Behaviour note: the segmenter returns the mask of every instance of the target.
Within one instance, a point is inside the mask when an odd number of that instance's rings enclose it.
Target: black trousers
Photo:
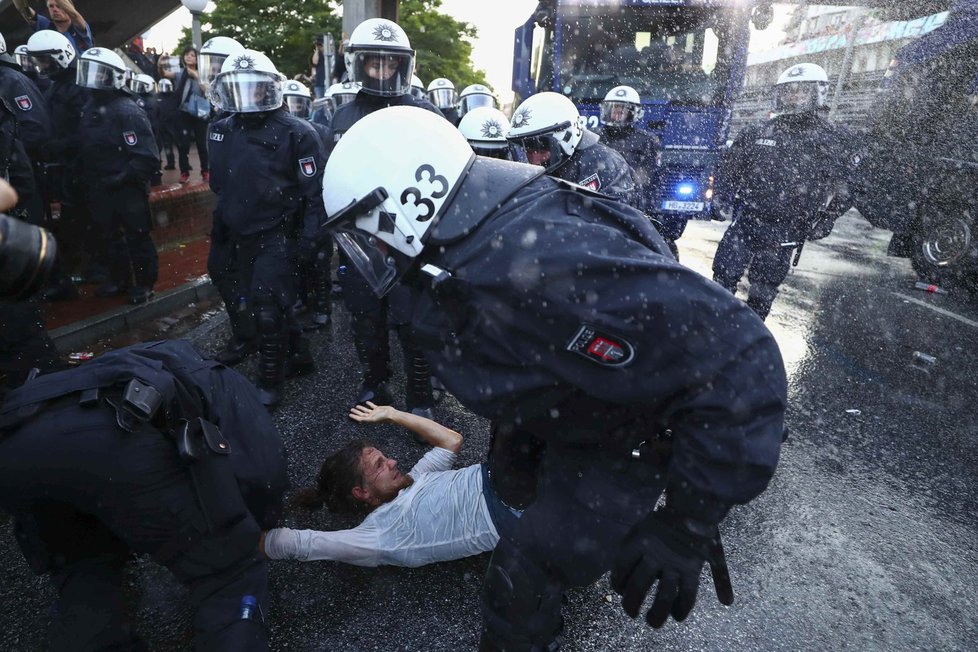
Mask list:
[[[794,248],[781,245],[791,240],[790,228],[778,222],[766,221],[750,215],[742,215],[736,219],[726,231],[718,247],[713,264],[714,280],[735,294],[738,282],[746,270],[750,284],[747,304],[763,319],[768,315],[779,288],[789,272]]]
[[[152,226],[147,189],[142,183],[128,183],[113,189],[90,193],[89,205],[93,218],[107,249],[107,262],[112,282],[125,286],[133,285],[152,289],[158,278],[158,255],[150,234]]]
[[[171,570],[189,590],[193,609],[196,650],[267,650],[267,636],[261,623],[240,620],[240,603],[244,595],[254,595],[262,606],[267,604],[267,563],[257,549],[260,526],[243,507],[237,519],[222,520],[222,527],[209,527],[190,473],[179,457],[172,439],[148,425],[128,433],[117,426],[115,410],[104,403],[92,408],[81,407],[69,395],[0,442],[0,505],[15,516],[18,542],[35,572],[49,572],[60,595],[50,637],[55,650],[131,649],[137,642],[126,618],[122,585],[124,564],[131,552],[148,555]]]
[[[200,162],[200,169],[201,173],[209,171],[209,161],[207,143],[208,121],[196,118],[184,112],[180,112],[176,119],[178,130],[175,137],[178,153],[180,172],[190,172],[189,155],[191,144],[195,144]]]

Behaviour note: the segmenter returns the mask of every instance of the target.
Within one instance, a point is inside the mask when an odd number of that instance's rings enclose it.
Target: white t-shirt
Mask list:
[[[457,455],[445,449],[433,448],[408,472],[414,479],[413,484],[400,492],[395,499],[374,509],[357,528],[335,531],[297,530],[286,528],[271,529],[266,535],[265,552],[270,559],[331,560],[362,566],[388,565],[414,567],[436,562],[453,560],[493,550],[499,538],[484,498],[481,465],[475,465],[451,471]]]

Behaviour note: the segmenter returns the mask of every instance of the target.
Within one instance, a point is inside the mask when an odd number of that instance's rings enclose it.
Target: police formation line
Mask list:
[[[448,80],[434,80],[422,98],[410,42],[398,24],[374,18],[357,26],[344,53],[350,81],[334,105],[313,105],[307,89],[282,77],[265,54],[230,46],[208,89],[220,116],[209,128],[210,184],[218,197],[208,269],[229,313],[233,335],[217,361],[204,360],[184,342],[152,342],[106,354],[74,370],[39,375],[11,393],[0,412],[0,504],[16,515],[19,542],[35,570],[52,573],[60,592],[53,638],[66,648],[135,645],[136,636],[126,624],[119,585],[126,552],[147,553],[191,589],[197,649],[267,649],[268,556],[415,565],[493,550],[482,591],[482,650],[549,650],[559,646],[561,595],[608,572],[627,614],[637,616],[648,593],[655,594],[645,618],[654,627],[685,619],[695,604],[702,568],[710,566],[721,603],[734,600],[718,527],[731,508],[759,496],[774,474],[784,431],[786,376],[778,346],[762,322],[801,242],[826,235],[845,204],[846,135],[823,120],[826,74],[811,63],[790,68],[776,86],[776,117],[738,136],[724,163],[716,201],[733,219],[714,262],[715,284],[678,263],[673,242],[680,234],[661,233],[651,219],[657,143],[637,128],[641,104],[632,88],[613,88],[602,106],[603,133],[590,133],[571,101],[555,93],[538,93],[518,106],[510,122],[492,106],[492,94],[467,88],[459,102]],[[314,359],[293,306],[308,300],[313,324],[329,324],[330,259],[339,248],[339,280],[364,378],[351,418],[404,425],[434,447],[407,475],[374,447],[352,444],[328,457],[313,488],[303,494],[306,506],[361,507],[369,514],[360,527],[342,534],[277,529],[286,484],[283,445],[265,408],[277,406],[285,377],[311,371]],[[446,475],[461,444],[460,435],[431,422],[433,376],[469,410],[491,421],[492,438],[486,463]],[[83,53],[77,79],[113,90],[121,72],[104,50]],[[404,349],[406,412],[390,407],[388,330],[396,330]],[[119,151],[128,152],[150,136],[144,122],[113,120]],[[255,386],[228,367],[256,350],[260,358]],[[379,523],[392,524],[387,543],[361,544]],[[752,277],[747,305],[732,295],[745,268]],[[420,486],[417,510],[391,509]],[[93,533],[84,546],[69,544],[75,526]],[[459,128],[442,112],[459,104]],[[129,158],[125,173],[144,178]],[[406,544],[399,530],[419,539]]]

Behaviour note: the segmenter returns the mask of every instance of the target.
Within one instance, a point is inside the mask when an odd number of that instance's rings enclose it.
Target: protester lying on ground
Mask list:
[[[458,433],[426,418],[368,402],[366,406],[356,405],[349,416],[360,423],[393,423],[412,431],[433,447],[406,475],[400,472],[396,463],[367,441],[352,441],[324,461],[315,487],[304,490],[294,501],[309,510],[325,506],[335,513],[366,512],[364,520],[356,528],[334,531],[298,530],[283,528],[269,530],[262,538],[262,549],[271,559],[329,560],[364,566],[388,565],[414,567],[436,562],[453,560],[493,550],[499,538],[498,532],[519,517],[519,513],[506,507],[489,488],[485,467],[482,463],[451,471],[463,443],[463,437]]]

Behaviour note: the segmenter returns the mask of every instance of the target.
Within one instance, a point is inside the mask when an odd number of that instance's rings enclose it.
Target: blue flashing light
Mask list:
[[[694,194],[695,190],[695,185],[689,182],[683,182],[676,187],[676,191],[679,196],[687,197]]]

